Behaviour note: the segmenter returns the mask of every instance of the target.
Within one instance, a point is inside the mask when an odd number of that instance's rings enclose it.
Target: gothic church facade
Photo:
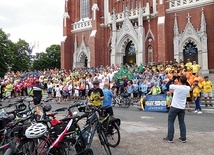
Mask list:
[[[164,63],[171,60],[179,61],[181,59],[185,61],[188,59],[196,61],[202,67],[201,72],[204,74],[214,71],[214,11],[214,0],[65,0],[65,10],[63,18],[63,33],[64,39],[61,45],[61,68],[70,69],[78,67],[96,67],[100,65],[132,64],[154,64],[160,61]]]

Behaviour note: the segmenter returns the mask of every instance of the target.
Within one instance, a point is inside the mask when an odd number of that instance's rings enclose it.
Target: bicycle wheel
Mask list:
[[[118,124],[115,122],[113,122],[112,125],[110,125],[106,135],[107,139],[107,143],[109,146],[114,148],[119,145],[120,141],[120,132]]]
[[[127,98],[123,98],[121,102],[121,107],[126,108],[128,108],[130,105],[130,100]]]
[[[39,137],[41,138],[33,139],[26,139],[20,142],[17,147],[17,154],[20,155],[43,155],[47,154],[45,153],[49,147],[50,146],[50,142],[44,137]]]
[[[102,146],[103,146],[105,151],[107,154],[108,155],[112,155],[109,145],[107,144],[107,140],[106,135],[105,135],[103,130],[99,130],[98,136]]]
[[[116,103],[116,100],[114,99],[112,99],[112,107],[114,107]]]

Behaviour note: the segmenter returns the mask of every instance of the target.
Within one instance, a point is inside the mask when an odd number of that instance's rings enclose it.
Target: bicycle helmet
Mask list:
[[[97,80],[95,80],[91,83],[94,84],[98,84],[101,83]]]
[[[36,138],[40,137],[46,133],[47,132],[47,128],[44,124],[40,123],[34,123],[36,124],[32,124],[29,128],[27,128],[25,132],[25,136],[28,138]]]
[[[46,104],[43,108],[44,113],[45,112],[49,112],[52,108],[53,107],[49,104]]]

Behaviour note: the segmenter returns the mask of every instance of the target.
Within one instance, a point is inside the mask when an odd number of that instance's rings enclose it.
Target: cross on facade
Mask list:
[[[188,16],[186,17],[188,20],[188,24],[190,21],[191,16],[190,16],[188,12]]]

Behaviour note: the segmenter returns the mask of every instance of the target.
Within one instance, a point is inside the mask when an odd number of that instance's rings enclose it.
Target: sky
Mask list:
[[[9,39],[16,43],[20,39],[24,40],[34,47],[33,49],[33,53],[45,52],[46,48],[54,44],[60,44],[63,39],[63,20],[64,8],[65,0],[0,0],[0,27],[5,33],[10,35]]]

